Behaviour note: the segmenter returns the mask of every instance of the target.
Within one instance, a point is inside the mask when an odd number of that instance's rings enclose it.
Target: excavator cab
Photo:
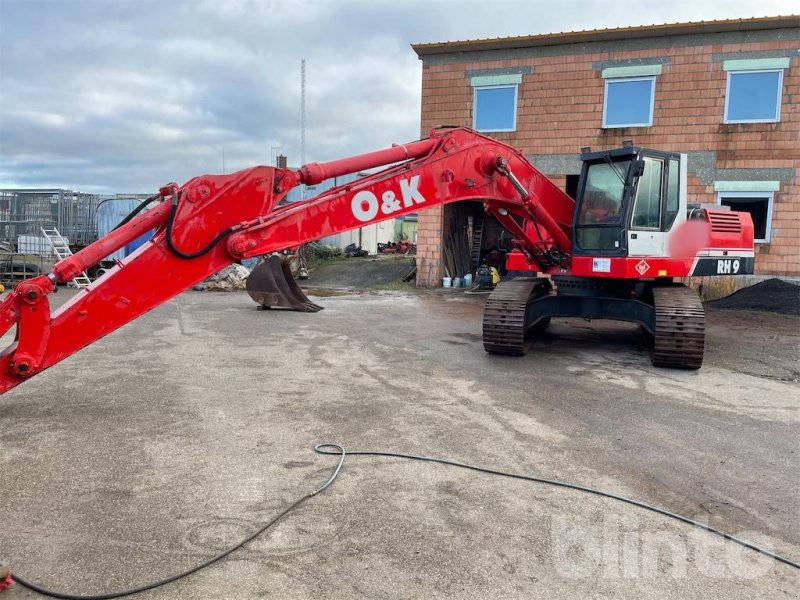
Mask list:
[[[687,195],[686,190],[686,155],[663,152],[627,145],[620,148],[596,152],[587,151],[581,154],[582,165],[573,224],[573,256],[604,256],[613,257],[636,256],[662,257],[667,256],[666,240],[669,232],[686,220]]]

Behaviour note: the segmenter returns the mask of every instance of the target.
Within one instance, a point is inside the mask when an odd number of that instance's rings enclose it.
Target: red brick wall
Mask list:
[[[491,134],[529,154],[577,154],[583,145],[598,149],[617,146],[627,138],[639,145],[679,152],[716,151],[716,169],[792,168],[800,175],[800,59],[795,55],[784,74],[780,123],[750,124],[723,124],[726,78],[722,61],[712,61],[712,53],[796,50],[800,45],[797,39],[737,44],[711,44],[670,48],[669,38],[664,38],[664,47],[641,50],[612,51],[567,55],[464,62],[457,58],[446,64],[423,64],[422,95],[422,135],[439,123],[471,126],[473,89],[464,71],[475,69],[532,67],[532,74],[523,75],[518,94],[517,132]],[[595,61],[650,58],[671,58],[657,77],[653,126],[605,130],[601,128],[604,92],[601,70],[592,68]],[[774,199],[772,222],[773,235],[770,243],[756,245],[756,273],[800,276],[800,186],[796,178],[782,183]],[[420,238],[418,250],[435,276],[419,279],[421,285],[435,284],[440,276],[434,265],[442,240],[435,240],[435,231],[441,228],[441,214],[430,210],[419,213],[420,231],[427,230],[432,237]],[[712,183],[704,183],[692,170],[690,161],[689,201],[717,202]],[[563,186],[563,177],[552,176]]]
[[[443,272],[442,256],[443,252],[443,225],[444,205],[438,205],[423,211],[419,213],[418,226],[416,263],[417,267],[417,286],[432,286],[441,285],[441,279]]]

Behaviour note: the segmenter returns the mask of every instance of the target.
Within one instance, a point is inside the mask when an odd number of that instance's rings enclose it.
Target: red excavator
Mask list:
[[[507,258],[506,268],[520,276],[499,284],[486,301],[483,325],[484,347],[490,353],[523,354],[530,340],[554,316],[615,319],[638,322],[652,339],[652,363],[664,367],[700,368],[704,346],[704,310],[696,293],[673,279],[693,275],[725,275],[753,273],[753,222],[747,213],[687,206],[687,155],[653,151],[628,144],[614,150],[582,153],[583,167],[575,202],[514,148],[465,128],[439,127],[422,140],[332,162],[307,164],[296,170],[259,166],[229,175],[201,175],[180,186],[173,183],[160,188],[154,208],[133,215],[112,232],[54,266],[51,273],[20,282],[0,305],[0,336],[16,325],[16,338],[0,355],[0,393],[7,391],[234,262],[442,204],[465,200],[478,201],[514,238],[514,249]],[[152,239],[53,312],[47,296],[105,257],[154,228]],[[281,204],[288,191],[299,184],[313,185],[330,178],[388,165],[384,170],[330,190],[310,200]],[[277,261],[268,261],[273,290],[262,289],[264,304],[307,302]]]

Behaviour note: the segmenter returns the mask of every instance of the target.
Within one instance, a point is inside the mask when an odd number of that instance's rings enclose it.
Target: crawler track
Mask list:
[[[522,355],[527,351],[530,342],[525,321],[527,305],[533,299],[547,294],[550,289],[549,279],[535,278],[518,278],[510,281],[501,282],[487,299],[484,309],[483,328],[483,337],[484,349],[491,354]]]
[[[705,329],[704,309],[698,295],[691,289],[685,286],[653,288],[656,319],[655,333],[652,351],[652,365],[661,367],[695,369],[700,368],[703,362]]]

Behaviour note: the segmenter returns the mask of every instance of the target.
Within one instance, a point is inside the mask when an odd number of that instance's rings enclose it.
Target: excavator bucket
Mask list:
[[[259,309],[279,308],[303,312],[317,312],[323,308],[309,300],[300,289],[295,281],[288,263],[281,259],[280,255],[272,255],[254,267],[246,281],[246,289],[252,299],[259,305]]]

